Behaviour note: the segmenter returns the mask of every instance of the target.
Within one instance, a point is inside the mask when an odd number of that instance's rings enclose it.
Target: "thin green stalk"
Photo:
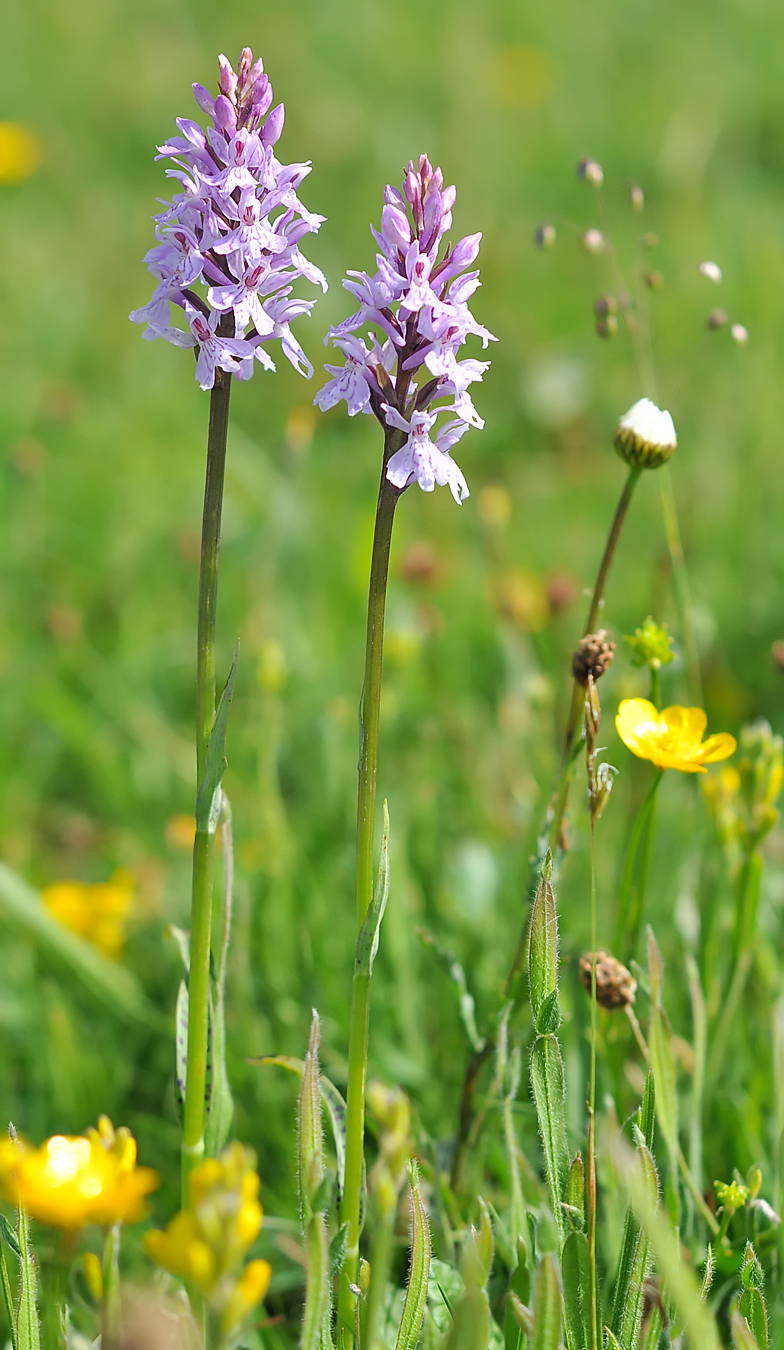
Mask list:
[[[689,698],[694,706],[703,707],[703,695],[698,653],[692,621],[690,589],[683,551],[671,474],[669,464],[665,462],[659,473],[660,494],[663,519],[672,568],[676,604],[686,659],[686,670]]]
[[[6,1258],[4,1241],[0,1240],[0,1279],[2,1283],[3,1298],[8,1324],[11,1347],[11,1350],[17,1350],[16,1325],[16,1313]]]
[[[659,667],[650,665],[650,700],[657,710],[661,711],[661,675]]]
[[[187,1062],[183,1128],[183,1205],[188,1206],[187,1172],[204,1156],[205,1110],[215,832],[213,822],[206,828],[198,828],[194,841]],[[218,572],[231,376],[217,370],[211,394],[201,550],[197,646],[197,785],[203,781],[207,762],[207,751],[215,717],[215,638]]]
[[[631,466],[616,508],[599,568],[584,632],[584,636],[595,631],[604,598],[608,576],[621,532],[635,488],[642,472],[642,468]],[[575,739],[583,713],[584,699],[584,688],[575,680],[573,684],[571,701],[565,730],[560,783],[549,834],[550,846],[554,849],[559,846],[562,826],[568,801],[574,757],[576,752]]]
[[[120,1314],[120,1293],[119,1256],[121,1224],[118,1223],[106,1230],[103,1249],[103,1286],[104,1290],[101,1335],[101,1350],[118,1350],[121,1335]]]
[[[615,947],[621,960],[628,960],[635,952],[643,912],[653,846],[656,794],[663,775],[663,770],[655,768],[648,791],[635,820],[627,852],[619,897]]]
[[[597,1012],[596,981],[597,919],[595,818],[592,813],[591,826],[591,1026],[588,1149],[588,1234],[589,1258],[591,1350],[600,1350],[601,1344],[599,1299],[596,1248],[597,1215],[596,1211],[597,1195],[595,1142]]]
[[[739,877],[735,927],[733,937],[733,965],[726,995],[722,1003],[717,1027],[714,1035],[709,1064],[708,1081],[712,1083],[717,1075],[726,1053],[728,1042],[749,971],[753,952],[753,943],[760,892],[763,862],[759,849],[753,849],[745,856]]]
[[[378,1324],[384,1301],[391,1266],[392,1244],[395,1219],[395,1207],[388,1212],[380,1216],[373,1237],[370,1255],[371,1280],[365,1303],[362,1339],[364,1350],[372,1350],[378,1338]]]
[[[388,430],[385,436],[385,448],[377,506],[370,575],[364,684],[362,693],[358,795],[356,888],[357,932],[361,930],[374,890],[373,855],[384,624],[390,548],[395,509],[400,493],[386,478],[386,465],[398,442],[399,433]],[[355,1282],[358,1263],[363,1162],[365,1097],[370,999],[370,974],[354,971],[350,1016],[347,1102],[345,1183],[341,1208],[341,1221],[348,1224],[346,1257],[341,1275],[338,1305],[338,1317],[345,1350],[350,1350],[354,1340],[355,1296],[349,1287]]]

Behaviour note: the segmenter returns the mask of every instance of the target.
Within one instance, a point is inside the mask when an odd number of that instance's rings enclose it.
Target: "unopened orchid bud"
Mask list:
[[[456,188],[453,184],[442,191],[442,209],[444,213],[451,212],[456,200]]]
[[[537,246],[541,248],[548,249],[552,248],[556,242],[556,228],[551,224],[547,223],[539,226],[534,233],[534,240]]]
[[[235,96],[237,84],[237,77],[227,58],[221,54],[218,59],[219,71],[219,81],[218,81],[220,92],[232,101]]]
[[[213,115],[216,127],[220,131],[233,135],[237,126],[236,111],[230,99],[222,93],[215,101]]]
[[[406,201],[401,192],[397,189],[390,185],[386,185],[383,194],[383,200],[385,205],[390,205],[398,207],[405,215],[406,207]]]
[[[699,273],[715,284],[719,284],[722,279],[722,273],[720,268],[715,262],[709,261],[704,261],[699,264]]]
[[[261,133],[262,144],[269,147],[276,144],[282,132],[285,119],[285,114],[284,105],[281,103],[274,108],[267,118]]]
[[[664,279],[662,273],[656,270],[650,269],[642,273],[642,279],[644,283],[649,289],[658,290],[663,288],[664,284]]]
[[[748,341],[749,336],[748,331],[745,326],[739,323],[734,323],[731,327],[730,332],[734,341],[740,345],[745,345]]]
[[[630,201],[632,210],[638,213],[642,211],[644,207],[644,193],[642,188],[638,185],[633,185],[630,190]]]
[[[710,331],[716,331],[726,326],[728,322],[728,316],[725,310],[717,308],[710,311],[706,319],[706,324]]]
[[[249,82],[252,84],[256,84],[264,71],[263,59],[259,57],[252,66],[249,77]]]
[[[411,228],[405,212],[396,205],[385,205],[382,212],[381,223],[381,232],[387,242],[404,252],[411,242],[412,236]]]
[[[602,168],[596,161],[589,157],[585,157],[579,161],[577,168],[577,174],[578,178],[597,188],[601,186],[603,182],[604,176]]]
[[[605,242],[604,237],[601,231],[595,228],[590,228],[583,233],[582,238],[582,242],[585,248],[590,252],[596,254],[604,251],[605,247]]]
[[[193,83],[192,87],[195,99],[200,109],[205,113],[211,116],[214,110],[214,100],[207,89],[199,83]]]
[[[672,418],[668,411],[660,409],[647,398],[642,398],[621,418],[616,430],[614,441],[616,451],[631,467],[655,469],[671,457],[677,447],[677,438]]]

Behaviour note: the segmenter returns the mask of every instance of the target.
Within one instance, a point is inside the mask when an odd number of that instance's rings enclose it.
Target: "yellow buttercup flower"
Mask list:
[[[81,1136],[53,1136],[37,1149],[21,1141],[7,1141],[0,1151],[0,1180],[6,1199],[15,1204],[20,1204],[37,1220],[63,1228],[76,1229],[90,1223],[109,1226],[119,1221],[136,1222],[144,1216],[144,1198],[159,1185],[158,1175],[150,1168],[136,1166],[136,1141],[127,1129],[114,1130],[107,1117],[101,1117],[98,1129]]]
[[[618,734],[630,750],[638,757],[649,760],[660,769],[674,768],[688,773],[704,773],[706,764],[724,760],[736,751],[736,739],[728,733],[717,733],[702,741],[707,722],[706,713],[700,708],[688,708],[674,705],[659,712],[650,701],[642,699],[629,699],[621,702],[616,719]]]
[[[15,184],[23,181],[34,173],[40,163],[41,155],[41,146],[39,140],[31,130],[21,124],[10,122],[0,122],[0,184]]]
[[[171,1272],[197,1284],[220,1319],[225,1333],[231,1331],[263,1297],[269,1284],[271,1269],[267,1261],[253,1260],[239,1273],[245,1255],[260,1232],[263,1213],[258,1197],[259,1183],[253,1151],[235,1141],[216,1159],[207,1159],[192,1170],[188,1178],[191,1207],[176,1214],[164,1230],[149,1231],[143,1238],[147,1252],[157,1263]]]
[[[73,881],[57,882],[45,889],[42,896],[45,905],[54,918],[90,942],[113,960],[121,956],[125,938],[125,926],[133,905],[134,879],[128,872],[121,870],[114,874],[110,882],[102,884],[90,884]]]

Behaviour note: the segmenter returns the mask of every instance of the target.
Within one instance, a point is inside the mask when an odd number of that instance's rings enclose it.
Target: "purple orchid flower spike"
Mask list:
[[[313,302],[288,301],[293,283],[300,277],[328,289],[324,275],[303,256],[299,246],[304,234],[318,230],[324,218],[305,209],[296,192],[310,170],[309,164],[282,165],[272,153],[284,126],[283,104],[271,110],[272,88],[261,64],[246,47],[235,71],[224,56],[219,57],[219,93],[215,99],[202,85],[193,85],[196,103],[212,122],[206,132],[191,119],[176,119],[180,133],[159,147],[158,157],[173,162],[166,174],[178,181],[182,188],[155,218],[157,245],[144,258],[157,283],[151,301],[130,314],[132,322],[146,324],[145,339],[163,338],[178,346],[198,346],[197,381],[203,389],[213,389],[216,367],[243,380],[254,372],[254,356],[265,370],[276,368],[263,344],[280,337],[284,354],[301,374],[312,377],[312,367],[289,329],[288,319],[309,312]],[[171,324],[170,302],[185,311],[189,332]],[[206,296],[193,289],[198,284],[206,290]]]
[[[345,398],[350,416],[372,412],[386,429],[385,470],[388,481],[401,491],[415,482],[426,492],[437,485],[448,485],[458,504],[470,494],[463,474],[451,458],[451,448],[470,426],[484,426],[468,392],[469,386],[482,379],[490,363],[471,358],[459,360],[457,355],[470,334],[480,337],[484,348],[496,338],[473,319],[467,301],[480,284],[478,270],[469,271],[478,254],[481,235],[474,234],[442,249],[442,239],[451,226],[456,192],[453,186],[444,190],[441,169],[433,170],[426,156],[407,166],[403,193],[388,185],[385,190],[380,231],[372,229],[379,249],[375,276],[353,270],[343,284],[359,303],[359,309],[328,332],[327,339],[343,354],[346,364],[325,366],[332,377],[313,400],[324,412]],[[440,412],[452,416],[431,438]],[[367,324],[380,331],[363,338],[358,332]]]

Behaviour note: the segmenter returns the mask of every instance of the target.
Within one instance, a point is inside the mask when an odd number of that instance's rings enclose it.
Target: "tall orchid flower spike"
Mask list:
[[[707,723],[706,713],[700,708],[688,708],[676,705],[667,708],[660,712],[646,699],[629,699],[621,702],[616,719],[616,728],[621,739],[636,756],[650,761],[661,770],[671,768],[690,773],[706,773],[706,765],[726,759],[736,751],[736,740],[730,733],[719,733],[702,740]]]
[[[231,1114],[208,1092],[207,1059],[211,1007],[221,1009],[223,991],[213,991],[212,915],[216,828],[222,819],[225,875],[230,878],[230,811],[222,786],[227,717],[234,683],[233,666],[216,713],[216,622],[218,571],[230,397],[234,379],[249,379],[256,367],[276,370],[266,345],[279,339],[283,353],[300,375],[310,378],[314,371],[291,328],[292,321],[309,312],[315,302],[293,296],[293,284],[301,277],[326,289],[325,277],[300,251],[303,236],[318,229],[324,218],[307,210],[296,193],[311,167],[306,163],[286,165],[273,153],[285,124],[283,104],[271,109],[272,89],[261,62],[245,47],[235,72],[224,55],[220,57],[217,97],[196,83],[193,89],[197,105],[209,120],[207,130],[191,119],[176,119],[179,132],[159,148],[158,158],[170,161],[166,173],[180,188],[155,218],[157,243],[144,258],[157,283],[150,301],[130,315],[132,321],[145,325],[144,338],[196,349],[196,382],[211,393],[199,579],[196,680],[196,788],[183,1141],[184,1207],[191,1205],[186,1176],[223,1137]],[[187,327],[172,322],[172,310],[181,312]]]
[[[195,100],[210,122],[206,132],[192,119],[177,118],[179,134],[160,146],[157,158],[172,161],[165,173],[182,187],[155,218],[158,243],[144,258],[157,283],[150,302],[130,314],[131,321],[146,325],[143,337],[198,348],[197,379],[203,389],[213,388],[216,368],[244,380],[253,374],[255,356],[264,369],[276,369],[263,344],[280,337],[284,353],[299,372],[310,378],[314,372],[297,341],[279,320],[280,305],[291,293],[292,285],[300,276],[327,289],[324,275],[300,253],[299,244],[304,235],[317,230],[325,218],[306,210],[296,192],[310,170],[309,163],[285,165],[272,153],[285,123],[283,104],[271,110],[272,88],[260,62],[245,48],[235,74],[225,57],[220,58],[219,92],[215,99],[201,85],[193,85]],[[183,311],[189,331],[170,323],[171,304]],[[308,313],[315,301],[297,301],[297,313]]]
[[[456,188],[443,186],[443,176],[423,155],[416,166],[409,162],[402,193],[389,185],[385,189],[380,231],[372,230],[379,248],[375,275],[351,271],[343,286],[359,301],[359,309],[328,332],[327,339],[345,356],[345,366],[326,366],[332,377],[313,400],[324,412],[345,398],[350,417],[360,412],[374,414],[386,431],[385,462],[387,480],[402,492],[415,482],[428,493],[437,485],[448,485],[458,505],[470,494],[464,476],[449,455],[452,447],[470,426],[481,429],[484,424],[467,392],[470,385],[481,380],[490,363],[471,359],[458,360],[456,356],[470,335],[480,336],[484,348],[496,338],[474,319],[466,303],[479,285],[478,270],[469,271],[478,254],[481,234],[468,235],[454,245],[441,243],[451,226]],[[431,436],[440,413],[453,418]],[[354,333],[371,324],[368,342]]]

